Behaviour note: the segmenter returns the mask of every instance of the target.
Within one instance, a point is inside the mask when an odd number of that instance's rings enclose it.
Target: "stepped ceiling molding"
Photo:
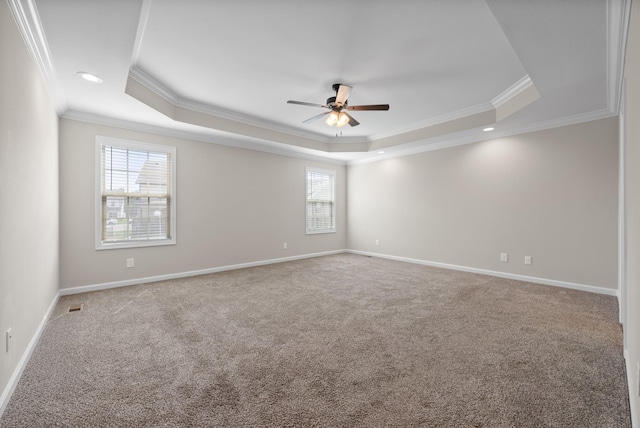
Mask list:
[[[357,163],[617,115],[618,111],[630,0],[568,0],[549,2],[525,0],[462,0],[453,2],[402,0],[391,2],[363,0],[308,2],[288,0],[203,1],[195,0],[9,0],[9,5],[61,117],[337,163]],[[390,103],[390,111],[352,111],[360,126],[328,127],[322,119],[306,125],[303,121],[326,110],[315,107],[287,104],[288,99],[324,104],[336,82],[352,86],[349,105]],[[104,83],[94,85],[79,78],[80,70],[100,76]]]

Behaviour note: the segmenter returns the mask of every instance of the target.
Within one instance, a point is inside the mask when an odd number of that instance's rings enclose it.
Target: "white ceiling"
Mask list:
[[[288,0],[180,0],[9,0],[47,82],[61,116],[294,155],[320,157],[337,161],[356,161],[423,150],[616,115],[629,0],[605,0],[327,0],[320,2]],[[315,107],[286,104],[287,99],[323,104],[332,93],[333,82],[352,86],[349,105],[389,103],[390,111],[355,111],[351,114],[362,124],[356,127],[330,128],[321,120],[305,125],[302,121],[325,110]],[[87,83],[76,72],[87,71],[103,77],[103,84]],[[482,128],[495,122],[493,133],[482,133]]]

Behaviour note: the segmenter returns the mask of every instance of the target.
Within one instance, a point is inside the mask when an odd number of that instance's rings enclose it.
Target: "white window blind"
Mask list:
[[[335,171],[310,168],[306,168],[306,228],[307,234],[324,233],[336,232],[335,221]]]
[[[96,224],[96,248],[100,249],[175,244],[175,148],[102,137],[96,137],[96,169],[99,175],[97,179]]]

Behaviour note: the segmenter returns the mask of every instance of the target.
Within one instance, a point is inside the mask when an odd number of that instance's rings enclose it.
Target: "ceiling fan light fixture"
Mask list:
[[[336,111],[332,111],[329,115],[325,121],[326,124],[332,127],[334,125],[338,122],[338,118],[339,118],[338,114]]]
[[[349,121],[349,117],[346,113],[342,112],[341,112],[338,117],[337,123],[337,127],[342,127],[346,125]]]
[[[389,110],[389,104],[361,105],[354,106],[348,105],[348,97],[352,87],[347,85],[337,83],[332,86],[337,95],[328,98],[325,105],[301,101],[289,100],[286,103],[325,108],[331,111],[319,114],[303,121],[303,123],[311,123],[321,118],[325,118],[325,122],[328,126],[332,127],[337,124],[337,127],[343,127],[349,124],[352,128],[361,124],[344,110],[373,111],[385,111]]]

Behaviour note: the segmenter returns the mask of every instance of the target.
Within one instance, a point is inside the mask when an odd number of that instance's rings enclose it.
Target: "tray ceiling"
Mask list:
[[[629,1],[619,0],[569,0],[560,2],[520,0],[400,1],[391,2],[363,0],[308,2],[288,0],[263,1],[133,0],[10,0],[10,4],[46,78],[61,116],[112,124],[264,150],[345,161],[357,161],[381,156],[378,151],[398,154],[489,138],[482,128],[494,125],[493,137],[617,114],[621,63]],[[324,109],[285,103],[289,99],[322,104],[333,94],[332,83],[344,83],[353,87],[349,100],[350,105],[389,103],[390,111],[352,111],[360,126],[329,127],[321,120],[308,124],[301,123]],[[103,79],[103,84],[91,84],[79,78],[77,71],[92,72]]]

